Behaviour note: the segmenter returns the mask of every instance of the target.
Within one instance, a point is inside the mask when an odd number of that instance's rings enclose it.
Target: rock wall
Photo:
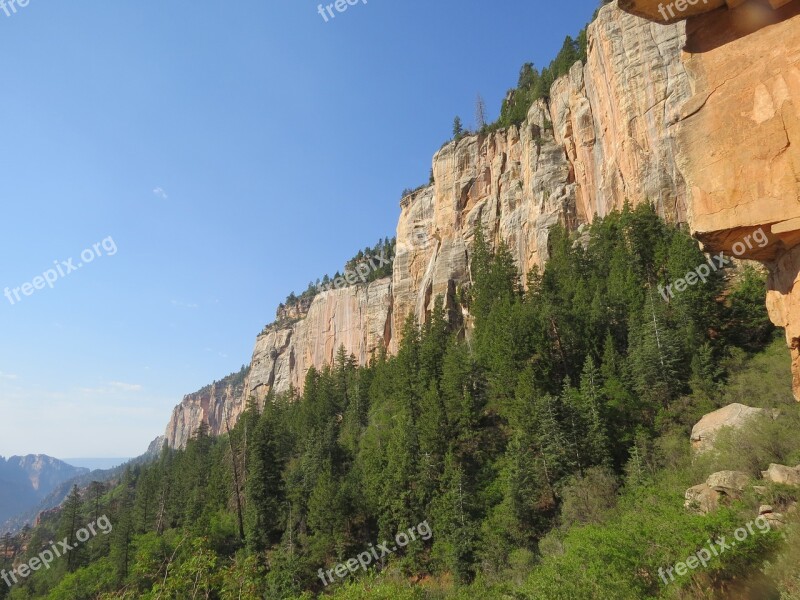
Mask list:
[[[524,274],[547,259],[548,230],[558,222],[573,229],[624,205],[652,201],[665,219],[689,223],[709,250],[728,250],[739,237],[759,226],[771,225],[770,247],[745,257],[766,261],[771,271],[769,307],[775,323],[785,327],[795,356],[796,390],[800,390],[800,269],[800,252],[790,251],[800,240],[799,174],[797,100],[800,96],[800,18],[796,18],[798,0],[764,17],[749,1],[735,10],[722,10],[668,25],[629,14],[612,5],[604,6],[588,31],[589,49],[587,65],[577,64],[552,86],[550,100],[534,103],[521,126],[447,143],[433,158],[434,183],[402,198],[392,279],[318,294],[309,306],[267,328],[257,338],[249,373],[240,387],[221,384],[187,397],[175,410],[166,434],[167,444],[181,447],[202,421],[208,423],[213,434],[223,431],[223,406],[235,421],[250,396],[263,399],[269,391],[301,390],[307,369],[330,363],[341,344],[363,364],[382,346],[394,353],[403,322],[410,313],[423,322],[440,294],[453,309],[458,288],[470,282],[469,257],[475,223],[480,223],[493,243],[505,241]]]
[[[164,436],[166,445],[182,448],[202,423],[208,424],[210,432],[216,436],[226,430],[226,412],[232,428],[245,408],[250,397],[262,401],[270,390],[283,393],[291,388],[302,390],[305,374],[311,366],[319,368],[332,363],[338,348],[343,345],[349,353],[354,354],[361,364],[366,364],[380,347],[387,347],[391,340],[392,297],[390,279],[382,279],[369,284],[332,290],[318,294],[309,305],[303,305],[289,322],[284,318],[264,329],[257,337],[251,361],[246,372],[232,375],[197,392],[186,396],[174,410]]]
[[[245,394],[262,400],[270,390],[282,392],[291,388],[302,390],[306,372],[313,366],[319,368],[332,363],[338,349],[342,346],[363,365],[382,347],[386,348],[391,341],[392,297],[391,281],[387,278],[367,284],[327,291],[317,295],[304,316],[289,326],[269,326],[257,337],[249,374],[245,383]]]
[[[767,306],[774,324],[786,329],[787,342],[792,352],[795,396],[800,400],[800,252],[796,249],[800,240],[800,3],[796,0],[775,11],[768,3],[752,0],[730,10],[722,10],[690,19],[687,23],[687,45],[683,57],[694,93],[683,109],[678,134],[678,164],[691,190],[690,222],[694,233],[709,250],[731,252],[733,246],[760,228],[769,238],[768,246],[748,248],[741,257],[764,261],[770,273]]]
[[[163,444],[176,448],[184,447],[187,442],[203,423],[207,424],[211,433],[217,435],[226,431],[226,415],[231,428],[246,406],[243,381],[234,381],[235,375],[231,375],[196,392],[185,396],[180,404],[175,407],[163,438],[156,438],[148,449],[148,454],[152,456],[159,452]]]
[[[656,203],[662,216],[674,221],[686,221],[688,208],[688,190],[676,163],[675,129],[682,104],[692,95],[688,77],[679,55],[686,38],[684,25],[660,26],[607,6],[589,28],[589,55],[586,67],[578,63],[552,86],[550,101],[535,103],[523,125],[486,136],[471,136],[443,147],[433,158],[434,184],[403,199],[397,231],[397,253],[394,266],[394,327],[396,332],[410,311],[423,321],[438,295],[452,295],[454,290],[469,280],[468,257],[475,224],[480,222],[495,244],[500,238],[509,246],[523,274],[545,261],[549,229],[557,222],[575,228],[630,201],[632,205],[648,200]]]

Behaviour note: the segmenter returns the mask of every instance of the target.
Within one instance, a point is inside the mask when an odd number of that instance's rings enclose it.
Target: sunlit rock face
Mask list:
[[[549,230],[559,222],[572,230],[629,203],[653,202],[665,220],[688,223],[709,251],[732,251],[737,243],[760,230],[768,235],[768,244],[750,244],[740,257],[761,260],[770,268],[768,307],[773,321],[786,329],[794,361],[795,390],[800,398],[800,249],[800,147],[797,104],[800,100],[800,0],[784,4],[748,0],[731,9],[720,4],[711,12],[667,25],[659,18],[642,18],[606,4],[588,29],[589,49],[587,65],[577,64],[551,87],[550,99],[533,104],[523,124],[490,134],[470,136],[444,145],[432,158],[433,183],[401,199],[392,279],[321,293],[310,303],[284,312],[257,337],[249,371],[242,384],[217,386],[189,396],[175,410],[165,437],[170,446],[182,446],[201,423],[208,423],[212,434],[224,432],[226,413],[234,423],[251,397],[261,400],[271,391],[301,390],[307,370],[330,364],[340,344],[363,365],[382,348],[395,353],[404,321],[411,313],[421,322],[427,319],[437,296],[443,297],[451,319],[468,331],[471,319],[458,305],[458,290],[470,282],[469,267],[475,224],[481,224],[491,244],[506,242],[523,275],[546,261]],[[640,13],[659,4],[626,1]]]
[[[786,329],[787,341],[792,353],[795,396],[800,398],[800,253],[795,249],[800,241],[800,2],[794,1],[777,10],[764,3],[751,1],[731,10],[722,10],[688,20],[686,26],[687,39],[683,59],[694,94],[683,107],[678,132],[678,165],[690,189],[689,221],[694,233],[712,252],[746,248],[741,257],[762,260],[770,270],[767,304],[773,323]],[[770,242],[743,246],[741,242],[763,230]]]
[[[493,244],[503,239],[515,258],[524,279],[531,268],[546,262],[549,231],[558,222],[572,229],[630,203],[654,202],[660,215],[674,222],[687,220],[688,190],[676,162],[677,145],[675,134],[681,107],[691,96],[689,79],[680,57],[685,38],[683,24],[663,27],[628,14],[611,5],[604,7],[589,28],[589,57],[586,65],[577,64],[552,86],[549,101],[535,103],[522,126],[485,136],[470,136],[444,146],[433,158],[434,183],[403,199],[397,231],[397,254],[393,274],[394,329],[397,333],[409,313],[424,321],[440,294],[454,307],[456,290],[469,281],[469,259],[475,225],[479,222]],[[392,351],[400,337],[394,335]]]

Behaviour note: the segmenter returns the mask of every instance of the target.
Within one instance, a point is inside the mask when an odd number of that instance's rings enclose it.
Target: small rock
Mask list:
[[[785,520],[782,514],[776,513],[768,513],[762,516],[770,525],[772,527],[778,529],[785,526]]]
[[[773,507],[769,505],[761,505],[759,509],[759,515],[764,515],[769,513],[773,513],[774,511]]]

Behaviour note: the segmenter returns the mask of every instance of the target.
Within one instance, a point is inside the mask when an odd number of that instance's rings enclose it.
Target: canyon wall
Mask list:
[[[792,354],[795,397],[800,401],[800,256],[797,247],[800,242],[800,1],[750,1],[729,10],[720,10],[690,19],[686,24],[687,42],[683,57],[694,93],[684,106],[678,131],[678,164],[690,189],[691,204],[690,221],[694,235],[711,251],[730,252],[745,248],[742,257],[763,261],[770,273],[767,306],[774,324],[786,329],[787,342]],[[765,248],[742,246],[740,242],[758,228],[768,235],[770,242]]]
[[[341,344],[363,364],[381,347],[395,352],[402,323],[409,313],[424,321],[438,295],[444,296],[450,309],[457,309],[457,289],[469,282],[469,257],[475,223],[480,223],[492,243],[506,242],[524,274],[547,259],[548,230],[557,222],[575,230],[625,203],[653,202],[664,219],[688,223],[710,250],[728,250],[737,237],[762,224],[772,224],[773,241],[766,252],[748,257],[767,261],[772,273],[769,305],[773,319],[800,345],[800,322],[791,319],[798,314],[800,253],[790,252],[798,239],[798,178],[797,113],[800,18],[793,18],[798,0],[773,14],[769,24],[744,34],[732,11],[724,10],[668,25],[644,19],[607,4],[588,29],[589,49],[586,66],[579,63],[553,84],[549,101],[535,102],[522,125],[484,135],[471,135],[445,145],[433,156],[433,183],[402,198],[392,279],[317,294],[310,304],[265,329],[257,338],[250,369],[241,385],[217,384],[186,398],[174,411],[165,436],[169,446],[181,447],[202,421],[208,423],[213,434],[222,432],[224,411],[235,421],[250,396],[262,400],[269,391],[301,390],[307,369],[330,363]],[[730,27],[740,34],[726,40]],[[468,323],[468,315],[453,314]]]
[[[207,423],[213,435],[226,431],[226,414],[232,427],[245,409],[250,397],[262,402],[271,389],[281,393],[291,389],[302,390],[306,373],[311,366],[318,368],[331,364],[340,346],[344,346],[348,353],[355,355],[360,364],[365,364],[381,347],[386,348],[392,340],[392,303],[391,282],[388,278],[362,285],[331,290],[317,294],[309,304],[305,303],[296,310],[280,310],[278,321],[266,327],[257,337],[250,365],[245,371],[228,377],[184,398],[174,410],[163,439],[153,442],[157,449],[164,443],[172,447],[182,447],[202,423]]]

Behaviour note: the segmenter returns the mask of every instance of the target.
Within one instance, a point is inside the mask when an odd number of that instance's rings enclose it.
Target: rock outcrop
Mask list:
[[[736,243],[762,226],[769,235],[769,244],[749,247],[741,258],[764,261],[770,271],[769,311],[775,324],[785,327],[794,360],[795,388],[800,399],[800,281],[800,151],[797,99],[800,93],[800,0],[795,0],[776,10],[760,0],[728,1],[731,6],[668,25],[642,7],[659,5],[642,0],[625,0],[621,5],[651,21],[622,11],[614,4],[604,6],[588,29],[589,51],[586,65],[577,64],[552,86],[549,101],[536,102],[521,125],[484,135],[473,135],[447,144],[433,157],[433,183],[402,198],[392,279],[318,294],[309,305],[285,314],[257,338],[250,370],[240,388],[214,386],[205,392],[187,396],[175,412],[165,435],[170,446],[181,446],[203,421],[214,434],[222,431],[223,406],[234,421],[252,396],[262,400],[269,391],[301,390],[306,370],[331,362],[340,344],[363,364],[380,348],[395,352],[402,323],[410,313],[424,322],[437,296],[444,296],[452,318],[469,328],[469,319],[456,300],[459,288],[470,283],[469,262],[474,226],[480,222],[491,243],[506,242],[523,274],[546,261],[549,229],[558,222],[574,229],[629,202],[653,202],[665,219],[687,223],[709,251],[729,251]]]
[[[165,432],[164,441],[156,438],[147,452],[156,451],[159,443],[176,448],[184,447],[186,443],[197,431],[201,424],[207,425],[210,433],[217,435],[226,431],[226,416],[231,428],[246,406],[244,389],[244,372],[234,374],[211,384],[194,393],[186,395],[180,404],[176,406]]]
[[[270,391],[283,392],[292,388],[302,391],[305,374],[311,367],[320,368],[327,364],[332,364],[337,351],[342,346],[363,365],[382,347],[386,347],[391,342],[392,288],[390,279],[381,279],[368,284],[327,291],[317,295],[311,303],[306,314],[291,325],[267,327],[257,338],[248,376],[244,388],[245,396],[262,400]]]
[[[731,10],[722,10],[688,20],[686,27],[687,37],[683,59],[695,94],[684,106],[678,131],[678,164],[691,190],[690,222],[693,232],[711,251],[731,251],[733,246],[761,227],[769,235],[769,245],[749,248],[739,257],[763,261],[770,271],[768,308],[774,324],[786,329],[787,342],[792,352],[795,396],[800,400],[800,284],[800,256],[796,249],[800,239],[800,1],[766,3],[750,0]]]
[[[620,0],[619,5],[621,9],[646,19],[666,24],[675,23],[693,16],[705,14],[724,7],[735,9],[742,5],[747,0]],[[787,4],[793,0],[769,0],[763,3],[766,7],[777,9]],[[717,17],[722,16],[717,11]]]
[[[761,473],[764,480],[784,485],[800,486],[800,465],[794,468],[788,467],[784,465],[774,464],[770,464],[767,470]]]
[[[691,441],[693,449],[698,452],[704,452],[713,448],[715,438],[723,428],[739,429],[752,419],[759,416],[765,416],[769,413],[763,409],[750,407],[738,403],[734,403],[706,415],[693,427],[691,434]]]
[[[721,471],[710,476],[705,483],[689,488],[685,494],[685,508],[699,514],[707,514],[715,510],[721,505],[733,499],[739,499],[752,479],[745,473],[736,471]]]
[[[267,327],[258,335],[250,364],[247,369],[186,396],[174,410],[165,434],[166,443],[171,447],[183,447],[203,422],[214,436],[227,430],[226,415],[231,428],[245,409],[250,398],[262,401],[270,391],[285,392],[292,388],[302,391],[305,374],[311,366],[319,368],[332,363],[339,346],[344,346],[348,354],[354,354],[360,364],[366,364],[379,348],[389,346],[392,334],[392,297],[390,279],[382,279],[367,284],[326,291],[316,295],[311,303],[294,311],[290,320],[284,312],[281,320]]]
[[[685,493],[685,500],[684,505],[687,510],[700,514],[707,514],[714,511],[722,505],[728,504],[732,500],[741,499],[746,489],[750,486],[752,479],[748,474],[737,471],[722,471],[713,474],[703,483],[689,488]],[[762,472],[763,481],[785,485],[800,486],[800,465],[795,469],[781,465],[771,464],[767,471]],[[761,505],[758,514],[774,524],[784,524],[783,515],[776,513],[771,505]],[[752,489],[760,496],[766,495],[768,488],[764,486],[753,486]],[[788,512],[795,511],[797,503],[792,501],[784,503]]]

